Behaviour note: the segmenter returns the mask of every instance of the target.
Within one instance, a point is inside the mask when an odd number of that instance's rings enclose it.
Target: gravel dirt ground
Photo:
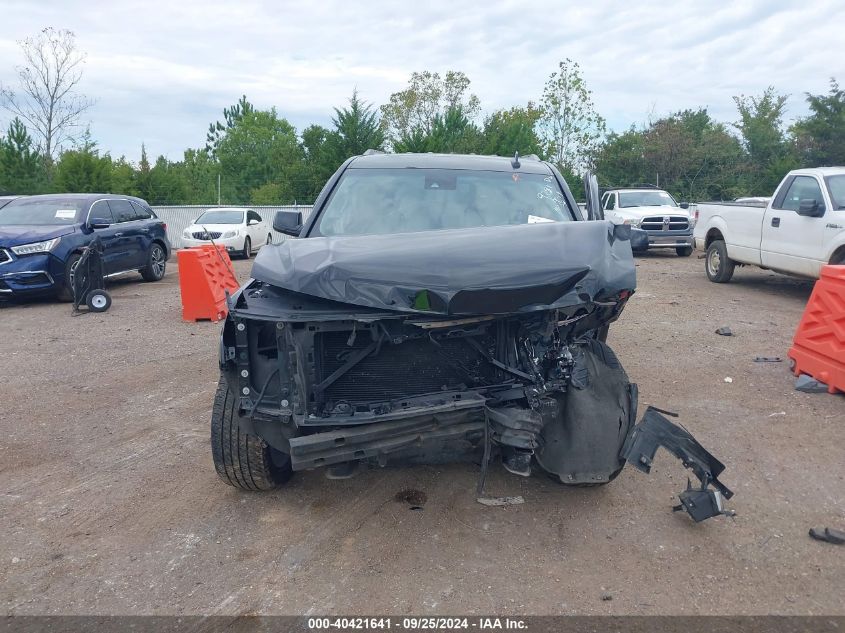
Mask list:
[[[670,509],[687,480],[681,464],[661,450],[649,476],[628,468],[609,487],[568,490],[542,477],[518,478],[495,466],[488,477],[488,494],[524,496],[524,505],[486,508],[474,500],[478,467],[466,465],[369,470],[348,481],[329,481],[318,471],[297,474],[286,488],[270,493],[245,494],[223,484],[214,473],[209,446],[209,420],[215,384],[219,324],[182,322],[175,260],[162,283],[136,283],[135,274],[111,284],[115,304],[106,314],[72,317],[70,305],[44,302],[0,308],[0,600],[5,614],[490,614],[845,614],[845,547],[812,541],[806,533],[813,526],[845,527],[845,396],[796,393],[785,355],[813,284],[762,271],[739,268],[731,285],[708,283],[700,259],[657,254],[638,258],[639,289],[608,339],[639,388],[642,401],[679,412],[681,422],[728,467],[722,478],[737,494],[729,504],[738,514],[697,524]],[[421,511],[394,497],[407,488],[425,493]],[[783,363],[754,363],[757,356],[783,356]],[[248,278],[249,262],[235,263],[240,279]],[[726,324],[736,336],[716,336],[714,329]]]

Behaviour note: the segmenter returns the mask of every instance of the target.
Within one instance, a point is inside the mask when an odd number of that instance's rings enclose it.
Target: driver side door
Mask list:
[[[761,241],[761,262],[764,267],[811,277],[818,277],[823,263],[820,259],[824,240],[825,218],[831,207],[824,194],[824,189],[814,176],[804,175],[796,175],[790,183],[785,183],[766,211],[763,222]],[[802,200],[815,200],[821,212],[818,217],[803,216],[798,214],[798,209]]]

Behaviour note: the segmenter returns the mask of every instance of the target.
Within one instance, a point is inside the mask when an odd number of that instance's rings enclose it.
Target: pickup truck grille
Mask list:
[[[469,388],[498,383],[496,371],[469,343],[459,339],[447,339],[434,343],[427,338],[407,341],[397,345],[385,343],[379,352],[364,359],[330,386],[325,393],[325,400],[332,402],[345,400],[354,406],[437,392],[447,389]],[[370,341],[360,335],[351,348],[347,343],[350,335],[347,331],[319,333],[315,338],[318,363],[318,380],[323,380],[343,365],[349,354],[368,345]]]
[[[689,219],[683,216],[651,216],[643,219],[640,228],[647,231],[682,230],[687,230],[689,227]]]
[[[205,232],[201,231],[192,233],[193,238],[198,240],[202,240],[219,239],[221,236],[221,232]]]

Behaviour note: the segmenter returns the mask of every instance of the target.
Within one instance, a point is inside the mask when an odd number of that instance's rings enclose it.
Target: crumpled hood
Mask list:
[[[0,247],[9,247],[43,241],[70,234],[76,231],[75,225],[62,225],[58,226],[50,225],[8,225],[6,226],[0,226]]]
[[[294,292],[345,303],[395,311],[443,314],[504,314],[570,306],[614,297],[623,290],[633,291],[636,285],[635,270],[629,239],[631,228],[604,221],[581,221],[436,231],[386,235],[290,239],[259,252],[252,271],[252,278]]]

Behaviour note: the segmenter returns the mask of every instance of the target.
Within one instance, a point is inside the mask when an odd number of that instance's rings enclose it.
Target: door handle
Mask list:
[[[773,217],[771,221],[771,226],[774,227],[779,227],[780,223],[780,218],[778,217]]]
[[[123,236],[123,232],[117,232],[113,234],[115,237],[119,237]]]

